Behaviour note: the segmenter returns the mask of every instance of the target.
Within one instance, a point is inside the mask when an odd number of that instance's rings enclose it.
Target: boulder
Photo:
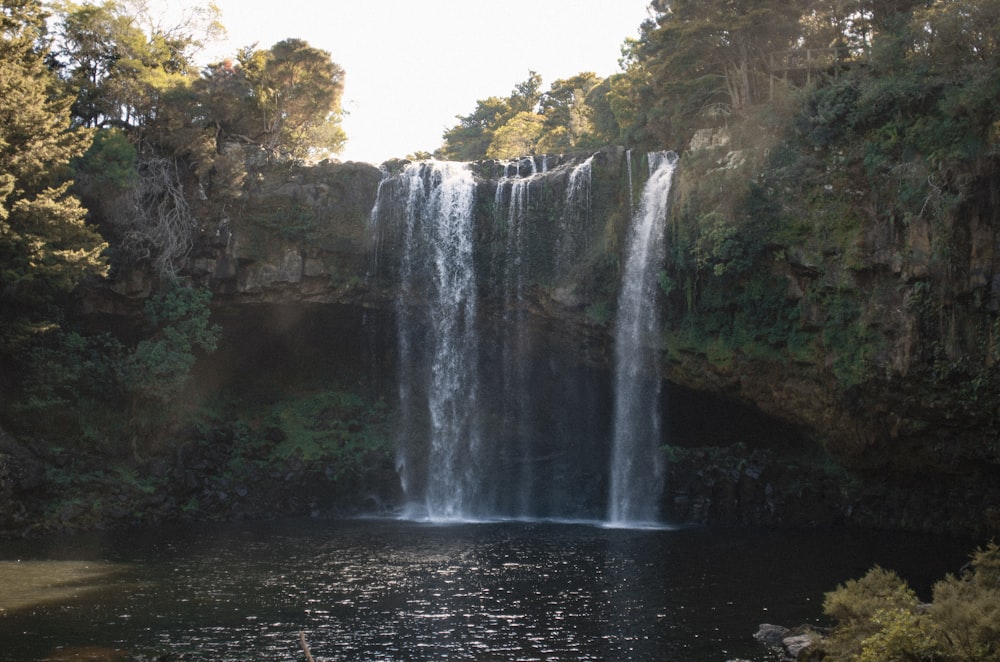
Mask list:
[[[758,631],[754,635],[755,639],[764,645],[774,648],[781,648],[784,640],[789,635],[790,631],[788,628],[779,625],[769,624],[760,624]]]
[[[787,637],[782,640],[782,644],[789,658],[797,660],[803,652],[808,650],[814,646],[819,640],[819,635],[813,632],[805,632],[807,633]]]

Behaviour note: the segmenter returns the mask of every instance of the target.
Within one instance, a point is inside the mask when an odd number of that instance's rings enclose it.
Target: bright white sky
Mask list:
[[[457,123],[456,116],[471,114],[478,99],[506,95],[533,70],[541,74],[543,92],[556,80],[590,70],[603,77],[617,72],[621,46],[626,38],[638,36],[638,28],[647,15],[648,0],[387,0],[216,0],[229,35],[229,43],[211,49],[207,57],[214,62],[235,54],[239,47],[254,44],[267,49],[284,38],[302,38],[313,46],[330,52],[333,61],[346,70],[344,108],[349,114],[343,124],[349,140],[341,159],[376,163],[420,151],[433,151],[441,145],[443,132]]]

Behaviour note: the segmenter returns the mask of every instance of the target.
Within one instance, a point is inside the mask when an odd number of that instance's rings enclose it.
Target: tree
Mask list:
[[[443,133],[444,143],[437,153],[441,158],[460,161],[469,161],[484,159],[493,142],[495,132],[521,113],[535,113],[540,99],[541,76],[532,71],[526,80],[516,85],[507,98],[493,97],[477,101],[476,108],[470,115],[458,116],[459,124]]]
[[[539,151],[545,153],[567,152],[588,145],[593,145],[592,137],[595,131],[594,118],[595,111],[592,105],[598,97],[592,97],[591,92],[601,84],[602,79],[592,72],[584,72],[570,78],[555,81],[547,92],[542,95],[540,105],[541,113],[544,117],[544,132],[539,141]]]
[[[490,97],[484,100],[477,101],[476,108],[471,114],[458,117],[460,123],[443,133],[444,142],[437,154],[443,158],[458,161],[470,161],[484,158],[493,138],[494,131],[502,125],[511,109],[507,100],[496,97]]]
[[[650,147],[685,143],[696,128],[705,123],[717,124],[722,116],[742,117],[755,105],[766,100],[769,88],[769,57],[772,52],[793,48],[801,35],[800,3],[783,0],[660,0],[653,5],[657,12],[656,18],[643,23],[639,40],[626,44],[624,55],[625,75],[612,83],[610,103],[626,135]]]
[[[301,39],[287,39],[276,44],[268,52],[246,47],[239,55],[239,69],[234,75],[243,77],[252,115],[246,118],[250,138],[271,149],[279,149],[297,157],[319,157],[340,152],[347,138],[340,125],[342,116],[341,103],[344,81],[344,70],[332,60],[328,52],[311,47]],[[238,91],[244,83],[223,78],[219,81]],[[223,68],[218,73],[232,75]]]
[[[167,281],[162,289],[147,300],[145,308],[145,325],[135,328],[142,336],[135,344],[127,344],[109,334],[88,335],[62,329],[37,336],[18,357],[23,378],[22,386],[7,405],[12,413],[11,428],[26,435],[121,454],[130,446],[133,454],[144,451],[183,416],[185,392],[193,366],[200,355],[214,351],[221,329],[210,321],[210,290],[185,287],[176,281]],[[123,404],[128,406],[129,416],[122,416]]]
[[[106,268],[102,253],[107,246],[98,233],[86,223],[86,211],[70,190],[69,163],[84,153],[91,143],[91,133],[70,128],[71,96],[46,65],[45,14],[38,0],[3,0],[0,16],[0,320],[0,353],[6,352],[29,331],[52,323],[47,310],[58,295],[72,289],[86,274],[101,273]]]
[[[79,124],[90,127],[118,126],[129,129],[138,144],[142,135],[159,117],[165,97],[172,89],[189,84],[196,76],[194,57],[206,41],[218,35],[222,29],[218,21],[219,10],[212,4],[187,13],[176,26],[162,26],[150,15],[148,5],[141,0],[107,0],[102,4],[63,2],[60,6],[62,20],[58,25],[58,50],[52,55],[63,77],[78,93],[73,107],[74,116]]]
[[[589,91],[586,96],[585,101],[592,126],[592,132],[588,138],[588,147],[594,148],[605,145],[618,143],[621,139],[621,128],[618,122],[611,103],[611,95],[613,80],[618,76],[612,76],[604,80]]]
[[[536,145],[543,130],[544,118],[538,114],[525,111],[519,113],[493,133],[493,139],[486,151],[485,157],[496,159],[510,159],[534,154]]]
[[[956,651],[955,659],[978,660],[995,660],[1000,658],[1000,548],[994,542],[974,552],[967,570],[959,576],[950,575],[933,585],[933,617],[941,626],[941,631],[947,634],[947,643]]]

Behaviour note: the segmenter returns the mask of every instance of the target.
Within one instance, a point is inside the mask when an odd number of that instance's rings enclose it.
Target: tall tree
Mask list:
[[[570,78],[555,81],[547,92],[542,95],[540,103],[541,113],[545,117],[544,132],[540,139],[538,148],[540,152],[554,153],[565,152],[592,144],[591,138],[594,132],[594,109],[591,105],[594,100],[590,95],[591,91],[601,83],[602,79],[592,72],[584,72]]]
[[[460,123],[443,133],[444,142],[437,154],[443,158],[460,161],[468,161],[486,158],[486,154],[493,142],[495,132],[521,113],[535,113],[541,98],[540,91],[542,80],[539,74],[531,70],[527,79],[517,84],[508,97],[492,97],[477,101],[476,109],[471,114],[456,117]]]
[[[91,133],[70,128],[71,95],[45,64],[49,53],[46,40],[46,15],[39,0],[2,0],[0,7],[0,321],[0,353],[11,350],[11,345],[34,327],[48,324],[48,308],[57,295],[70,289],[86,274],[100,271],[105,267],[101,254],[106,245],[96,231],[85,223],[86,211],[69,190],[69,161],[82,155],[91,143]]]
[[[166,96],[175,88],[189,84],[198,75],[193,59],[205,42],[217,36],[222,29],[218,21],[219,10],[212,4],[186,15],[175,25],[165,26],[150,15],[148,5],[142,0],[106,0],[102,4],[78,3],[67,0],[60,5],[62,20],[58,24],[58,48],[53,55],[62,75],[79,94],[73,108],[77,123],[90,127],[120,126],[129,129],[137,142],[159,116]]]
[[[249,118],[251,136],[266,147],[283,150],[295,156],[324,156],[342,151],[346,136],[340,125],[342,117],[341,100],[344,82],[344,70],[332,60],[329,52],[312,47],[302,39],[285,39],[266,51],[249,48],[243,50],[239,56],[240,74],[245,80],[254,115]]]
[[[651,140],[661,144],[685,142],[702,117],[724,114],[741,115],[754,105],[767,99],[769,53],[794,46],[800,33],[800,3],[781,0],[661,0],[653,4],[659,13],[656,18],[643,24],[640,38],[627,55],[629,75],[618,83],[617,104],[621,113],[632,112],[636,114],[626,125],[644,124],[652,130]]]
[[[543,129],[544,118],[539,114],[523,111],[516,115],[509,121],[495,131],[491,142],[485,154],[486,158],[509,159],[534,154],[536,145]]]

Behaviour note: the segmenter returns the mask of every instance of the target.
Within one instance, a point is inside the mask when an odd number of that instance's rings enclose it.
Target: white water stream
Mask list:
[[[400,294],[398,300],[400,369],[405,377],[399,380],[404,435],[421,428],[425,416],[430,442],[429,457],[418,459],[401,454],[397,459],[404,486],[410,481],[415,462],[426,461],[425,515],[432,519],[460,519],[469,515],[468,510],[483,476],[478,461],[481,434],[478,416],[478,340],[475,329],[477,292],[472,262],[473,254],[472,208],[476,184],[465,164],[432,161],[410,164],[401,175],[406,184],[405,232]]]
[[[410,505],[407,517],[437,521],[552,518],[605,518],[612,526],[646,526],[657,523],[661,495],[659,381],[656,371],[659,327],[656,311],[657,275],[664,258],[664,226],[676,156],[671,153],[649,154],[650,174],[629,227],[616,327],[615,379],[610,384],[579,368],[557,363],[552,352],[565,351],[546,344],[533,325],[534,288],[540,277],[567,281],[586,257],[593,223],[591,201],[592,158],[565,166],[566,187],[557,216],[535,208],[549,191],[535,160],[504,163],[493,197],[493,227],[475,227],[477,182],[467,164],[433,161],[414,163],[382,183],[371,221],[378,241],[392,241],[398,287],[395,306],[399,405],[397,468]],[[477,286],[477,265],[491,274],[480,292]],[[485,232],[493,244],[477,244]]]
[[[665,259],[665,227],[670,201],[670,194],[677,157],[673,152],[657,152],[648,155],[650,175],[643,189],[639,205],[634,214],[626,245],[626,259],[617,313],[615,343],[615,405],[608,516],[609,524],[619,526],[653,524],[658,521],[663,469],[659,447],[661,443],[660,380],[655,367],[659,363],[660,321],[655,303],[658,273]]]

